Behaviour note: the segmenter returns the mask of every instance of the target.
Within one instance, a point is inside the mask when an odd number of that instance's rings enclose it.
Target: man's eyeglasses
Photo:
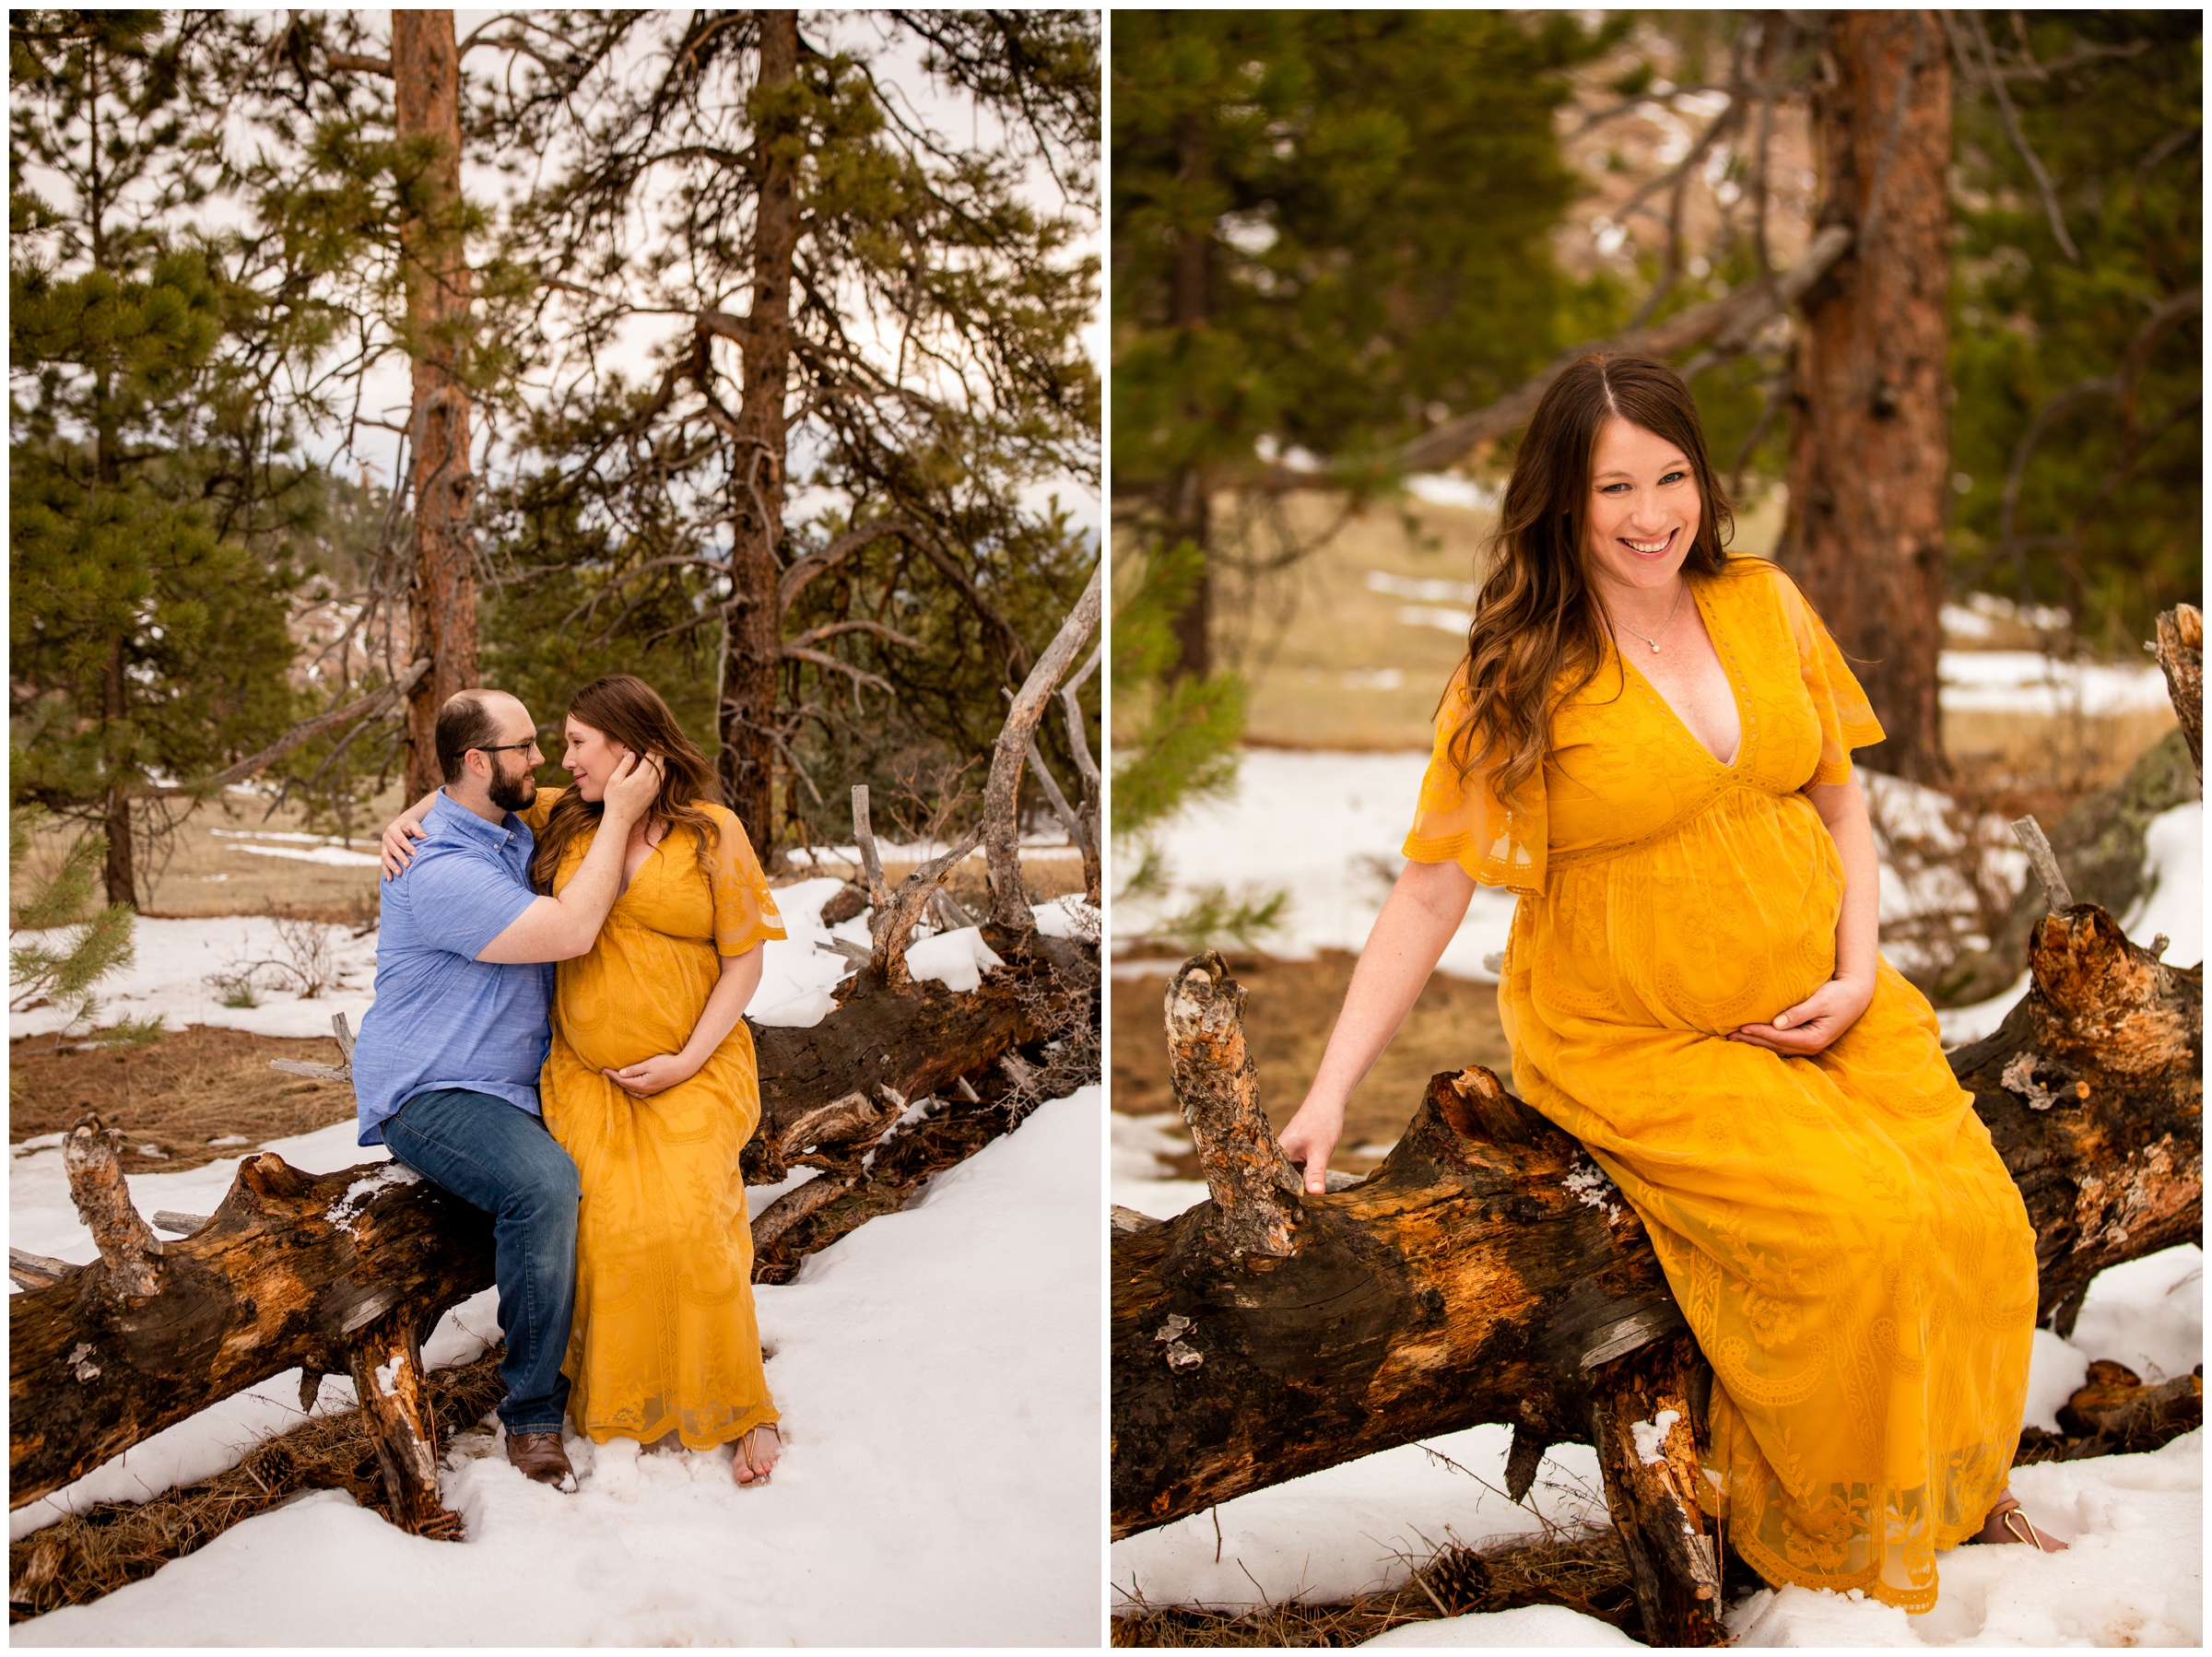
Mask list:
[[[516,750],[533,750],[538,747],[538,742],[534,738],[527,741],[504,745],[479,745],[473,750],[489,754],[502,751]]]

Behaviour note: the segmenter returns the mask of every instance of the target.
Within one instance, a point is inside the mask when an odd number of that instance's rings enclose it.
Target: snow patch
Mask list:
[[[905,955],[909,970],[916,980],[935,979],[958,993],[970,993],[980,987],[982,972],[1006,965],[982,939],[980,927],[957,928],[923,939],[910,946]]]
[[[461,1431],[441,1472],[442,1499],[464,1519],[462,1544],[407,1537],[339,1492],[321,1492],[251,1520],[107,1598],[14,1625],[11,1645],[157,1646],[263,1642],[402,1647],[747,1644],[767,1647],[1096,1646],[1105,1420],[1100,1354],[1104,1228],[1095,1222],[1101,1092],[1096,1086],[1041,1107],[1014,1132],[933,1180],[908,1210],[879,1216],[806,1262],[794,1282],[754,1291],[787,1450],[770,1488],[736,1487],[727,1451],[637,1455],[635,1444],[568,1441],[582,1487],[567,1496],[527,1482],[479,1433]],[[296,1372],[183,1422],[112,1463],[112,1498],[130,1500],[233,1464],[255,1440],[299,1422]],[[21,1247],[28,1194],[48,1210],[44,1150],[12,1164],[10,1224]],[[189,1172],[134,1178],[137,1200],[179,1207]],[[54,1517],[52,1503],[11,1514],[11,1534]],[[955,1469],[931,1445],[961,1446]],[[489,1310],[474,1302],[461,1310],[489,1325]]]
[[[1609,1220],[1619,1216],[1621,1197],[1618,1187],[1594,1163],[1578,1161],[1563,1178],[1562,1184],[1584,1205],[1602,1210]]]
[[[1667,1433],[1674,1425],[1682,1419],[1680,1413],[1672,1409],[1664,1409],[1650,1422],[1640,1421],[1631,1424],[1631,1433],[1635,1450],[1641,1463],[1647,1465],[1663,1464],[1665,1460],[1665,1445]]]
[[[420,1176],[396,1161],[387,1163],[374,1173],[353,1181],[326,1211],[325,1218],[337,1228],[353,1235],[353,1222],[381,1191],[419,1183]]]

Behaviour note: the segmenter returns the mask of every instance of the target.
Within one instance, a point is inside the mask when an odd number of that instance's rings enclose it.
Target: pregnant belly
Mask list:
[[[559,968],[555,1018],[559,1034],[582,1064],[593,1069],[622,1067],[657,1054],[677,1052],[688,1040],[719,970],[712,945],[632,930],[625,937],[604,934],[593,951]]]
[[[1560,876],[1550,900],[1559,987],[1550,997],[1577,1011],[1575,1001],[1602,995],[1609,1016],[1720,1034],[1771,1017],[1800,1001],[1832,975],[1842,887],[1841,863],[1824,823],[1801,795],[1778,799],[1747,792],[1718,803],[1670,837]],[[1545,1000],[1544,968],[1538,963],[1538,997]]]

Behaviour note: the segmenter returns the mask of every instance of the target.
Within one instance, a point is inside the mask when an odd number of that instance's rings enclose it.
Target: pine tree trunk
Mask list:
[[[774,746],[770,733],[776,707],[782,629],[777,596],[787,443],[785,401],[792,337],[789,306],[799,229],[794,174],[801,118],[795,106],[798,40],[795,12],[760,11],[760,57],[753,168],[758,182],[754,256],[755,284],[742,353],[744,377],[731,489],[731,596],[726,617],[718,723],[721,746],[718,767],[724,802],[740,817],[763,861],[773,861],[776,834],[772,793]]]
[[[1179,234],[1173,296],[1173,321],[1186,338],[1209,323],[1210,234],[1206,229],[1185,226]],[[1173,675],[1203,679],[1211,674],[1213,664],[1210,640],[1212,587],[1209,563],[1202,560],[1197,578],[1172,627],[1179,652]],[[1209,493],[1202,466],[1187,465],[1175,477],[1167,541],[1170,546],[1186,542],[1197,546],[1203,560],[1209,552]],[[1189,185],[1203,182],[1211,166],[1195,117],[1182,137],[1180,176]],[[1194,421],[1202,411],[1186,405],[1185,417]]]
[[[1948,196],[1951,83],[1940,25],[1924,11],[1831,13],[1813,107],[1823,174],[1822,225],[1843,224],[1854,232],[1852,247],[1806,294],[1796,356],[1787,523],[1781,555],[1845,652],[1888,736],[1870,763],[1900,777],[1934,784],[1945,777],[1936,674],[1947,563]]]
[[[452,10],[393,10],[392,66],[401,170],[424,169],[408,182],[411,212],[400,231],[407,346],[413,363],[410,469],[413,493],[413,577],[409,595],[414,653],[434,664],[407,699],[408,794],[417,798],[441,782],[435,747],[436,714],[447,698],[477,681],[477,625],[470,508],[473,495],[468,397],[458,370],[472,291],[461,225],[459,72]]]
[[[108,903],[139,907],[135,886],[131,799],[127,789],[120,786],[111,789],[106,807],[104,883]],[[102,679],[103,721],[111,724],[124,718],[126,686],[124,672],[124,640],[120,632],[110,636]]]

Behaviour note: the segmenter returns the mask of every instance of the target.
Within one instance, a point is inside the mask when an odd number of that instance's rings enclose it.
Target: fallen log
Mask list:
[[[1707,1530],[1675,1467],[1703,1424],[1704,1371],[1653,1352],[1685,1328],[1639,1219],[1577,1146],[1479,1068],[1436,1076],[1399,1144],[1366,1181],[1328,1197],[1306,1197],[1265,1128],[1240,1028],[1242,993],[1212,954],[1186,962],[1167,991],[1177,1091],[1213,1198],[1164,1225],[1118,1220],[1112,1246],[1112,1534],[1124,1536],[1241,1495],[1380,1450],[1488,1422],[1513,1427],[1508,1492],[1519,1500],[1549,1444],[1596,1441],[1653,1643],[1710,1643],[1720,1636],[1700,1557]],[[2061,1316],[2101,1267],[2202,1236],[2202,970],[2167,967],[2128,942],[2103,911],[2083,904],[2046,917],[2030,945],[2034,989],[1998,1032],[1953,1058],[2037,1224],[2043,1315]],[[1667,1477],[1618,1447],[1621,1424],[1662,1434]]]
[[[490,1230],[484,1216],[386,1162],[311,1176],[267,1154],[247,1159],[216,1216],[161,1215],[189,1236],[159,1241],[127,1201],[111,1133],[92,1122],[71,1136],[72,1181],[103,1252],[87,1267],[11,1252],[11,1274],[28,1291],[10,1299],[11,1509],[68,1483],[141,1440],[237,1391],[290,1369],[354,1375],[365,1405],[379,1419],[394,1484],[389,1505],[431,1534],[446,1528],[436,1504],[436,1427],[419,1395],[419,1344],[447,1309],[493,1283]],[[994,1106],[866,1167],[869,1152],[912,1106],[940,1092],[987,1101],[1006,1092],[997,1062],[1028,1047],[1036,1063],[1062,1020],[1095,1017],[1095,967],[1087,992],[1070,983],[1058,940],[985,934],[1006,963],[967,993],[931,981],[865,985],[813,1028],[759,1028],[763,1123],[745,1153],[748,1181],[774,1182],[802,1165],[847,1180],[843,1207],[795,1229],[780,1219],[773,1245],[759,1252],[771,1279],[876,1213],[900,1207],[920,1182],[1001,1132],[1015,1117]]]
[[[418,1342],[445,1310],[492,1282],[493,1247],[489,1218],[392,1162],[311,1176],[269,1152],[245,1159],[218,1212],[188,1239],[165,1243],[88,1216],[101,1259],[10,1299],[10,1509],[56,1489],[150,1435],[238,1391],[297,1366],[310,1376],[353,1372],[365,1402],[379,1397],[399,1478],[392,1505],[436,1530],[435,1427],[419,1389]],[[72,1131],[65,1150],[81,1211],[91,1194],[129,1203],[117,1161],[118,1133],[88,1117]]]

